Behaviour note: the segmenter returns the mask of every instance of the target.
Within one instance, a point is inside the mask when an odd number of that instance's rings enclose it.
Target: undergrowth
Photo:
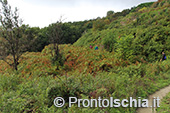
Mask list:
[[[56,112],[66,112],[70,113],[75,112],[90,112],[88,113],[97,112],[107,112],[111,113],[120,112],[132,113],[135,112],[136,108],[122,108],[124,107],[116,108],[78,108],[77,105],[73,105],[70,109],[68,106],[68,97],[72,96],[83,99],[97,98],[100,96],[103,98],[107,98],[112,97],[115,99],[127,99],[130,97],[136,98],[140,97],[145,98],[159,89],[166,86],[170,83],[170,65],[169,60],[163,62],[147,63],[143,63],[137,62],[134,64],[125,64],[127,65],[121,64],[116,66],[116,61],[109,62],[109,60],[111,53],[105,51],[106,54],[100,56],[100,50],[96,51],[89,49],[86,51],[80,51],[73,46],[69,45],[63,45],[59,48],[64,51],[64,55],[66,59],[64,67],[58,68],[61,70],[56,70],[56,66],[50,62],[50,54],[47,54],[49,50],[47,46],[41,53],[25,53],[22,60],[20,61],[19,70],[18,72],[13,72],[2,60],[1,63],[4,66],[1,66],[0,81],[0,111],[4,113],[9,112],[40,112],[44,113],[49,112],[51,113]],[[58,96],[62,96],[66,101],[65,107],[61,108],[56,108],[53,104],[53,99]],[[113,66],[106,68],[100,70],[99,62],[102,62],[108,66]],[[77,64],[75,65],[67,65],[67,63],[74,59]],[[90,66],[94,68],[93,72],[89,71]],[[75,51],[70,50],[67,48],[75,48]],[[82,50],[86,50],[88,48],[79,48]],[[93,61],[93,63],[89,63],[87,59],[89,59],[89,61]],[[68,69],[66,72],[65,67],[66,65]],[[93,59],[95,54],[97,58]],[[73,57],[73,55],[77,55],[77,57]],[[76,65],[80,65],[79,69]],[[94,56],[90,58],[91,54]],[[68,56],[72,57],[70,60]],[[107,62],[103,62],[106,60]],[[5,72],[2,70],[6,70]]]

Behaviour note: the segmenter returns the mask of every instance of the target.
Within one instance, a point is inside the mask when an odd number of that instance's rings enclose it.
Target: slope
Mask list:
[[[153,62],[159,60],[161,56],[161,51],[165,51],[168,55],[169,54],[170,46],[170,7],[169,9],[170,4],[168,0],[162,0],[164,1],[159,1],[154,3],[149,7],[139,7],[125,16],[118,16],[116,19],[112,18],[113,21],[109,24],[104,24],[104,26],[98,26],[98,28],[95,27],[95,23],[93,23],[93,29],[90,30],[85,34],[76,42],[73,44],[76,46],[83,46],[87,47],[91,45],[96,46],[96,45],[101,46],[103,46],[106,50],[115,52],[117,57],[125,60],[129,60],[131,62],[135,62],[136,60],[140,61],[141,58],[148,62]],[[106,21],[108,19],[106,18],[100,20],[96,20],[96,23],[102,23],[102,21]]]

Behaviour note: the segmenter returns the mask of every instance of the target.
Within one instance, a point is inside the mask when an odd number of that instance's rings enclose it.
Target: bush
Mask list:
[[[69,97],[77,97],[77,99],[80,95],[80,86],[78,85],[80,85],[78,82],[77,83],[75,79],[69,77],[68,79],[67,77],[65,81],[64,81],[60,79],[60,81],[57,85],[50,88],[48,92],[48,105],[50,108],[53,104],[54,99],[57,97],[63,97],[66,103],[68,104],[69,100],[68,96]],[[68,107],[67,105],[66,107]]]

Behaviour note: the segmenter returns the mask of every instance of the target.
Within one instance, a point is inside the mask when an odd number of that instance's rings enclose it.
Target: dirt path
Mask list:
[[[152,106],[152,102],[154,97],[159,97],[161,103],[161,98],[162,100],[164,96],[165,97],[167,94],[168,93],[170,92],[170,85],[166,87],[162,89],[161,89],[153,94],[149,96],[149,106]],[[156,112],[155,108],[148,107],[150,108],[138,108],[136,113],[156,113]]]

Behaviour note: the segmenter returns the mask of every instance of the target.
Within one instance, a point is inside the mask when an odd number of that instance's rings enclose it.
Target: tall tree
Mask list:
[[[57,69],[59,69],[58,67],[59,65],[63,65],[62,58],[62,57],[59,51],[59,44],[62,44],[63,40],[63,37],[62,24],[63,26],[62,21],[62,17],[55,23],[50,25],[48,31],[47,35],[49,36],[50,42],[52,45],[53,43],[52,51],[55,51],[51,53],[52,55],[52,63],[56,63],[55,64],[57,63]]]
[[[20,19],[18,14],[18,10],[16,7],[14,12],[12,9],[10,5],[9,5],[7,0],[0,0],[0,2],[2,5],[2,7],[0,15],[0,19],[2,27],[0,29],[1,38],[0,41],[0,53],[1,59],[5,61],[5,62],[11,66],[16,70],[18,70],[17,66],[19,65],[19,61],[21,57],[21,55],[25,52],[29,45],[29,41],[28,43],[26,36],[24,34],[24,27],[20,27],[22,26],[22,19]]]

